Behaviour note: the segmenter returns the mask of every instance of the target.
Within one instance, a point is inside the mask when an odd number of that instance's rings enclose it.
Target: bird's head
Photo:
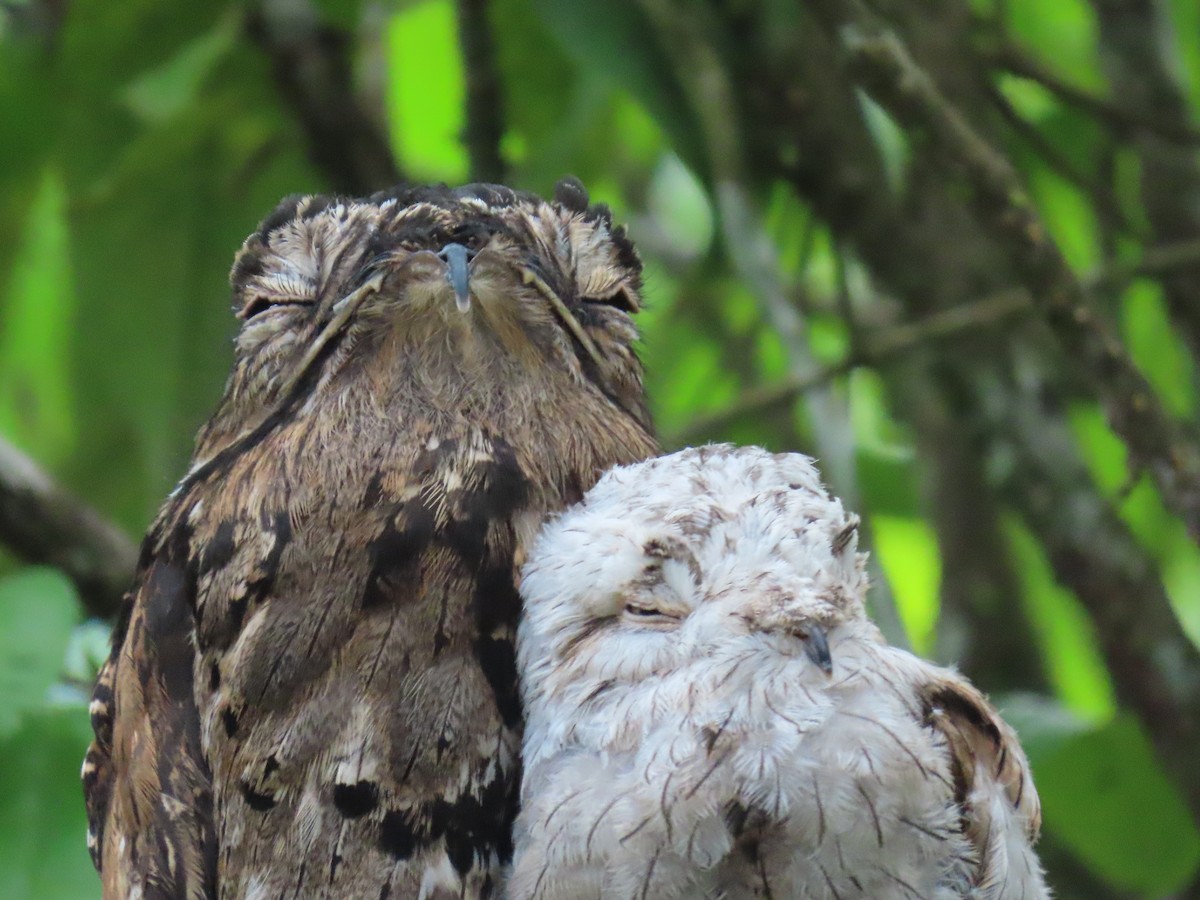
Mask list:
[[[640,308],[640,261],[633,246],[604,205],[591,204],[581,183],[568,178],[559,184],[551,202],[501,186],[476,184],[457,188],[405,186],[361,199],[314,196],[287,198],[245,242],[231,272],[235,314],[242,322],[225,398],[200,443],[211,451],[232,440],[250,424],[317,384],[337,379],[383,393],[410,384],[412,365],[455,368],[465,381],[502,393],[504,385],[532,372],[557,372],[602,395],[648,429],[632,316]]]
[[[756,653],[793,658],[829,675],[836,664],[835,629],[844,622],[865,620],[863,602],[866,586],[863,556],[857,552],[857,519],[823,488],[811,460],[799,454],[772,454],[760,449],[724,445],[693,449],[613,470],[603,477],[580,504],[546,526],[524,571],[522,587],[526,610],[519,643],[528,696],[570,690],[570,685],[634,683]]]

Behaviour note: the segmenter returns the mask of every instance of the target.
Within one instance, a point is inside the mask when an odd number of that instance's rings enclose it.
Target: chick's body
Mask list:
[[[827,494],[806,457],[711,446],[625,467],[606,475],[579,506],[546,527],[525,570],[519,656],[527,714],[524,781],[510,898],[654,897],[1007,899],[1048,897],[1032,847],[1039,823],[1038,801],[1017,738],[962,677],[887,645],[863,611],[865,580],[853,519]]]

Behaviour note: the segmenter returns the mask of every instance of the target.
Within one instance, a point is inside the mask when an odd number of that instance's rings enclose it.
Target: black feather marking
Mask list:
[[[247,804],[253,809],[260,812],[265,812],[275,807],[277,802],[274,796],[270,794],[257,791],[245,782],[239,782],[240,791]]]
[[[367,781],[360,781],[355,784],[335,784],[333,792],[334,806],[347,818],[358,818],[374,810],[378,803],[378,788],[375,783]]]
[[[234,539],[235,531],[235,522],[227,518],[219,524],[213,536],[205,545],[202,552],[199,567],[200,575],[226,567],[233,558],[236,547]]]
[[[411,858],[417,847],[417,836],[409,812],[394,810],[386,813],[381,823],[379,840],[381,849],[402,861]]]
[[[155,565],[149,572],[144,590],[151,599],[145,605],[145,640],[154,650],[140,660],[139,675],[143,683],[150,684],[156,678],[161,681],[172,701],[182,703],[192,703],[194,647],[192,641],[194,622],[190,599],[194,592],[182,567],[166,562]],[[150,665],[158,671],[150,671]]]
[[[395,504],[393,514],[379,535],[368,547],[370,570],[361,601],[362,608],[369,609],[416,597],[420,574],[420,557],[433,539],[435,521],[434,512],[419,496],[410,500]]]
[[[481,636],[477,640],[475,649],[476,655],[484,674],[493,690],[498,710],[506,727],[515,728],[519,726],[521,721],[521,707],[517,682],[517,671],[515,645],[510,639]]]
[[[262,220],[256,235],[265,242],[269,239],[271,233],[296,218],[299,207],[309,198],[305,195],[294,194],[284,197],[272,212]]]

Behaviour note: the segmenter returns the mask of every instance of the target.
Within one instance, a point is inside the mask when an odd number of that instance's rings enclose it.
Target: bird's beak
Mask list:
[[[832,675],[832,660],[826,632],[821,626],[813,624],[805,627],[805,634],[802,638],[806,655],[827,675]]]
[[[437,254],[448,266],[447,277],[454,291],[457,309],[462,313],[466,313],[470,308],[469,264],[474,255],[470,249],[460,243],[448,243]]]

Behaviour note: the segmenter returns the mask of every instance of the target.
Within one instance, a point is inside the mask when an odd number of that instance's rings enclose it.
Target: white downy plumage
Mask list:
[[[523,572],[524,617],[518,647],[526,715],[522,804],[507,892],[510,898],[778,898],[906,900],[1036,900],[1050,896],[1032,847],[1040,822],[1038,801],[1018,739],[976,690],[958,674],[888,646],[864,612],[866,581],[853,518],[824,488],[808,457],[713,445],[613,470],[577,506],[545,527]]]

